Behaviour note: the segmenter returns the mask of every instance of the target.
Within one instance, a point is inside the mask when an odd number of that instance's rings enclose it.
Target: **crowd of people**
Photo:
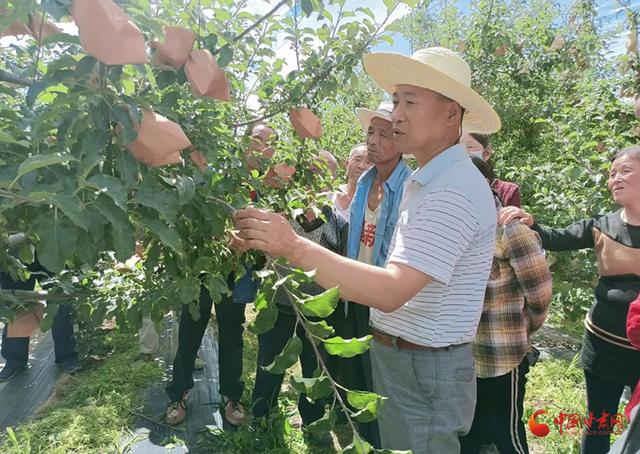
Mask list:
[[[387,397],[374,422],[358,424],[358,433],[374,447],[426,453],[479,453],[484,445],[494,444],[500,453],[528,453],[524,400],[528,372],[538,358],[530,338],[545,323],[552,297],[552,279],[545,252],[594,248],[599,263],[594,303],[586,317],[580,360],[585,376],[588,415],[616,415],[625,385],[634,391],[626,412],[630,428],[610,447],[611,431],[585,427],[582,438],[582,453],[640,453],[638,404],[640,392],[640,146],[629,146],[613,155],[608,185],[618,210],[560,228],[544,227],[522,208],[519,185],[497,179],[492,167],[490,135],[500,130],[501,122],[493,107],[470,87],[471,69],[458,54],[443,48],[426,48],[408,56],[378,52],[365,56],[364,67],[370,78],[393,98],[374,109],[364,107],[355,110],[366,141],[353,146],[346,163],[347,183],[328,196],[319,216],[311,209],[293,220],[263,209],[247,208],[233,214],[237,230],[230,243],[237,251],[256,249],[272,257],[284,257],[292,267],[315,271],[314,282],[301,285],[301,290],[311,296],[337,286],[342,300],[328,320],[337,335],[346,338],[373,335],[370,351],[352,358],[325,358],[334,379],[345,388],[375,392]],[[254,273],[265,263],[244,263],[242,277],[231,273],[227,280],[231,295],[214,302],[205,287],[201,288],[198,320],[185,308],[180,315],[179,341],[168,392],[167,424],[180,424],[187,416],[187,404],[199,347],[213,307],[218,325],[220,385],[225,420],[235,426],[252,419],[243,404],[242,358],[245,305],[254,301],[260,284]],[[250,412],[254,420],[268,415],[276,406],[284,375],[265,371],[295,332],[303,344],[300,359],[303,377],[312,378],[317,366],[316,350],[296,319],[289,296],[281,287],[274,295],[278,312],[274,328],[258,336],[258,358]],[[256,170],[261,159],[273,160],[276,132],[264,123],[251,129],[252,141],[246,155],[247,166]],[[66,329],[66,311],[59,312],[54,327],[57,360],[72,370],[79,365]],[[2,355],[8,360],[0,380],[9,380],[27,364],[23,351],[29,339],[20,339],[20,351],[3,335]],[[300,394],[298,408],[304,428],[323,416],[326,402]],[[338,163],[331,153],[322,150],[312,171],[338,173]],[[152,353],[158,344],[148,320],[140,334],[142,353]],[[413,155],[415,171],[403,155]]]

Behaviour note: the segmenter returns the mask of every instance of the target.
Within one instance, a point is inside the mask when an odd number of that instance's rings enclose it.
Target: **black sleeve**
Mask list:
[[[564,251],[584,249],[594,247],[594,243],[593,228],[597,220],[596,218],[592,218],[579,221],[565,228],[558,229],[542,226],[536,223],[531,228],[540,235],[544,249],[554,251]]]

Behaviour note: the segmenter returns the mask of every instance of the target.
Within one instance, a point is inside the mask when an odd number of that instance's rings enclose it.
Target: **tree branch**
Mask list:
[[[5,71],[0,69],[0,82],[6,82],[18,85],[25,86],[31,86],[33,82],[27,79],[17,76]]]
[[[273,117],[286,111],[288,107],[282,107],[270,112],[266,113],[261,116],[242,122],[231,125],[232,128],[244,127]],[[352,54],[355,55],[365,51],[371,44],[381,31],[398,4],[397,2],[394,7],[388,12],[385,18],[377,27],[370,37],[363,42],[362,49]],[[309,84],[309,90],[302,92],[306,94],[311,88],[322,80],[334,70],[342,64],[349,61],[347,58],[340,63],[335,63],[312,78]],[[297,98],[288,100],[292,103],[297,101]]]
[[[255,22],[250,26],[242,32],[231,39],[231,43],[235,43],[241,39],[262,23],[264,21],[270,17],[282,6],[286,4],[290,0],[282,0],[271,9],[271,10],[261,17]],[[219,53],[222,47],[214,50],[213,55]]]

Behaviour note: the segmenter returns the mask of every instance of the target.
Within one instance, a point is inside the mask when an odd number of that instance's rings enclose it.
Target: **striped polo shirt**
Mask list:
[[[493,197],[488,183],[473,164],[462,145],[455,145],[438,155],[408,178],[400,208],[400,216],[390,247],[387,263],[401,263],[429,275],[434,280],[396,311],[387,313],[371,308],[370,323],[375,329],[420,345],[435,347],[443,347],[470,342],[474,339],[482,310],[485,291],[493,257],[496,226],[496,211]]]

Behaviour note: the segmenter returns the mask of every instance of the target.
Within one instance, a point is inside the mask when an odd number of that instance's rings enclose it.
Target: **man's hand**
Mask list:
[[[509,206],[500,209],[498,213],[498,224],[508,224],[518,219],[524,224],[528,226],[528,227],[532,227],[534,223],[534,219],[531,215],[520,208],[511,206]]]
[[[227,231],[229,239],[229,246],[235,251],[239,253],[244,252],[248,250],[245,240],[241,239],[237,234],[237,231],[231,230]]]
[[[234,222],[239,231],[239,236],[244,242],[247,248],[260,250],[275,258],[282,257],[289,259],[295,251],[295,246],[298,240],[300,239],[286,219],[282,216],[262,209],[250,208],[237,211],[233,216]]]

